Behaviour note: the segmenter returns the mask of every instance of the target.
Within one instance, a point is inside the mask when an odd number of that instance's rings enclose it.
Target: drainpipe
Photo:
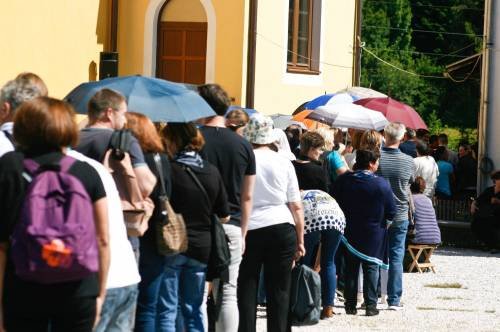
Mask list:
[[[111,0],[111,12],[110,33],[110,51],[113,52],[117,52],[117,43],[118,15],[118,0]]]
[[[479,116],[478,121],[478,158],[479,162],[478,168],[477,191],[478,195],[487,186],[488,180],[488,174],[482,171],[482,166],[488,159],[488,114],[489,108],[494,104],[490,104],[489,97],[490,69],[492,73],[494,68],[490,68],[490,50],[493,46],[493,39],[491,35],[491,20],[493,16],[491,0],[485,0],[483,37],[482,58],[481,91]],[[494,80],[494,77],[490,79]]]
[[[257,18],[258,0],[250,0],[249,7],[249,19],[248,34],[247,67],[246,97],[246,108],[254,109],[255,82],[256,53],[256,42],[257,22]]]
[[[354,56],[353,61],[353,65],[352,86],[360,86],[361,62],[361,35],[362,13],[362,0],[356,0],[355,5],[355,21],[353,47],[353,52]]]

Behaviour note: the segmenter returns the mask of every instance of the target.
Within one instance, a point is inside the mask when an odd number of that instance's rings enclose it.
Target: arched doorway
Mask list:
[[[185,83],[196,84],[202,84],[206,82],[207,33],[207,16],[204,8],[199,0],[170,0],[165,3],[159,14],[158,20],[156,70],[156,76],[167,80]]]

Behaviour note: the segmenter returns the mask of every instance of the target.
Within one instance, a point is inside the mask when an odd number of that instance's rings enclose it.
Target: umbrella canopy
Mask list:
[[[307,128],[304,123],[297,121],[292,120],[292,115],[288,115],[280,114],[276,114],[270,115],[273,121],[275,129],[276,128],[278,128],[284,130],[289,126],[292,125],[297,125],[303,128],[303,129],[307,129]]]
[[[413,129],[427,129],[427,126],[418,113],[411,107],[391,98],[388,97],[384,98],[372,98],[362,99],[354,103],[382,113],[390,122],[400,122]]]
[[[388,96],[384,94],[375,90],[368,88],[356,86],[352,87],[348,87],[337,92],[340,93],[347,93],[357,99],[372,98],[383,98]]]
[[[154,122],[189,122],[202,118],[216,115],[210,106],[195,92],[187,88],[185,85],[160,79],[140,76],[128,76],[124,77],[116,77],[94,82],[84,83],[72,90],[65,98],[66,101],[73,105],[77,113],[86,114],[88,101],[96,92],[104,88],[112,89],[121,93],[127,98],[128,108],[133,111],[141,113],[147,116]]]
[[[328,127],[328,124],[323,124],[316,120],[308,118],[308,116],[314,111],[310,110],[303,110],[303,111],[299,113],[294,115],[292,118],[292,120],[300,122],[304,124],[309,130],[316,129],[322,127]]]
[[[334,104],[319,107],[308,115],[307,118],[322,122],[323,123],[328,124],[334,127],[342,127],[358,129],[370,129],[379,130],[383,129],[388,122],[386,118],[380,113],[355,104]]]
[[[354,97],[347,93],[335,93],[333,94],[327,94],[317,97],[310,101],[305,104],[305,109],[313,110],[320,106],[328,105],[333,104],[348,103],[352,103],[360,98]]]

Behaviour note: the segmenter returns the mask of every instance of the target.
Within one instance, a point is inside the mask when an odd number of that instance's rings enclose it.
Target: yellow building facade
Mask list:
[[[160,71],[177,71],[176,63],[182,64],[183,71],[175,74],[196,76],[197,82],[217,82],[225,88],[236,105],[247,105],[247,73],[254,76],[252,96],[254,108],[263,113],[290,113],[302,103],[321,94],[338,90],[352,84],[355,1],[308,0],[311,6],[320,6],[309,28],[320,27],[316,64],[315,73],[290,72],[288,47],[289,39],[291,0],[259,0],[256,8],[255,51],[251,56],[255,66],[248,65],[249,30],[253,0],[57,0],[45,1],[0,1],[0,27],[6,47],[0,54],[0,85],[16,76],[21,71],[31,71],[37,73],[46,81],[50,94],[56,97],[63,97],[74,87],[80,83],[98,78],[99,56],[100,51],[112,51],[114,39],[119,57],[118,75],[133,75],[158,76]],[[204,31],[187,28],[183,36],[196,36],[191,46],[171,31],[188,23]],[[186,49],[193,49],[193,56],[177,57],[171,40],[175,40]],[[117,19],[113,21],[113,5]]]

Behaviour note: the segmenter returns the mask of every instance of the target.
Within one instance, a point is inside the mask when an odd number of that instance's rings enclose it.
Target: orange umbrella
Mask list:
[[[327,125],[311,119],[307,119],[306,117],[312,112],[314,111],[310,110],[304,110],[292,116],[292,120],[304,123],[305,126],[310,130],[317,129],[321,127],[325,127],[328,128],[329,126]]]

